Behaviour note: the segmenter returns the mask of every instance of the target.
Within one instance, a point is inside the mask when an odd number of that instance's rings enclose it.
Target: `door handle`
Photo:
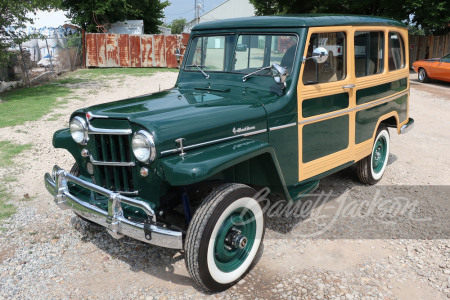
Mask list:
[[[345,89],[352,88],[356,87],[356,85],[354,84],[348,84],[350,85],[345,85],[341,87]]]

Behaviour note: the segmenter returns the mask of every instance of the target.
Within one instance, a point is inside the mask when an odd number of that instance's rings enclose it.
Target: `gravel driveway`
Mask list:
[[[6,174],[14,174],[18,180],[7,184],[14,196],[11,200],[18,208],[17,214],[4,222],[0,237],[0,298],[103,298],[126,299],[224,298],[265,299],[280,298],[293,299],[450,299],[450,171],[450,83],[421,84],[411,75],[410,115],[416,120],[415,128],[406,135],[399,136],[391,129],[391,151],[388,168],[382,180],[375,186],[365,186],[358,183],[354,170],[349,168],[322,180],[319,190],[303,203],[317,203],[302,213],[288,211],[268,218],[264,253],[258,264],[239,284],[220,294],[207,294],[197,288],[185,268],[183,254],[178,251],[159,248],[129,239],[114,240],[102,229],[78,219],[72,212],[58,209],[43,185],[43,175],[56,164],[69,169],[74,161],[64,150],[52,148],[51,139],[54,131],[66,126],[71,112],[81,107],[157,91],[173,86],[178,75],[174,73],[158,73],[150,77],[129,77],[104,82],[93,82],[73,87],[75,92],[67,103],[37,122],[28,122],[24,125],[0,129],[0,139],[33,144],[33,148],[17,158],[15,167],[0,169],[0,178]],[[21,201],[26,193],[31,197],[28,201]],[[383,204],[371,208],[372,203]]]

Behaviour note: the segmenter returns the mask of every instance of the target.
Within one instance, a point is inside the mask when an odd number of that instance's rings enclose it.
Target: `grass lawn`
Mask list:
[[[9,141],[0,141],[0,168],[5,168],[15,163],[11,160],[22,152],[31,148],[32,146],[31,144],[19,145],[13,143]],[[6,175],[6,176],[0,179],[0,222],[4,219],[8,218],[13,215],[16,211],[16,207],[12,203],[8,203],[9,200],[11,200],[12,196],[7,189],[2,183],[15,182],[16,178],[10,175]]]
[[[61,97],[70,98],[71,90],[70,84],[80,84],[94,80],[107,80],[113,78],[120,78],[124,76],[150,76],[155,73],[160,72],[178,72],[178,69],[158,68],[99,68],[95,69],[87,69],[77,70],[67,74],[49,83],[34,87],[28,87],[9,92],[0,96],[0,128],[22,124],[27,121],[32,121],[39,120],[42,116],[51,112],[56,105],[60,104],[64,104],[64,102],[57,103],[57,99]]]
[[[57,98],[66,96],[70,94],[70,89],[56,83],[48,83],[43,85],[34,87],[28,87],[16,90],[5,94],[1,96],[0,111],[0,128],[22,124],[27,121],[34,121],[40,119],[45,114],[50,112],[56,104]]]

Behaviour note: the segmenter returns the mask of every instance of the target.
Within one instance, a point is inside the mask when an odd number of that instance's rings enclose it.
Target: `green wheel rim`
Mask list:
[[[214,249],[214,260],[217,268],[223,272],[232,272],[241,266],[248,256],[254,244],[256,233],[256,222],[253,212],[247,209],[242,207],[235,210],[228,215],[222,223],[215,238]],[[247,241],[244,247],[235,247],[230,244],[230,237],[236,232],[236,236],[245,237]]]
[[[377,140],[375,144],[373,153],[372,158],[372,168],[375,173],[379,173],[383,169],[385,162],[387,158],[387,142],[386,137],[382,136],[377,139]]]

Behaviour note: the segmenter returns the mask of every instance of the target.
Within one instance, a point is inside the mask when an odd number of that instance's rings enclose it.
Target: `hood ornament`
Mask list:
[[[180,152],[180,156],[184,156],[185,154],[183,146],[183,141],[186,139],[184,138],[179,138],[174,141],[179,144],[179,149],[181,153]]]

